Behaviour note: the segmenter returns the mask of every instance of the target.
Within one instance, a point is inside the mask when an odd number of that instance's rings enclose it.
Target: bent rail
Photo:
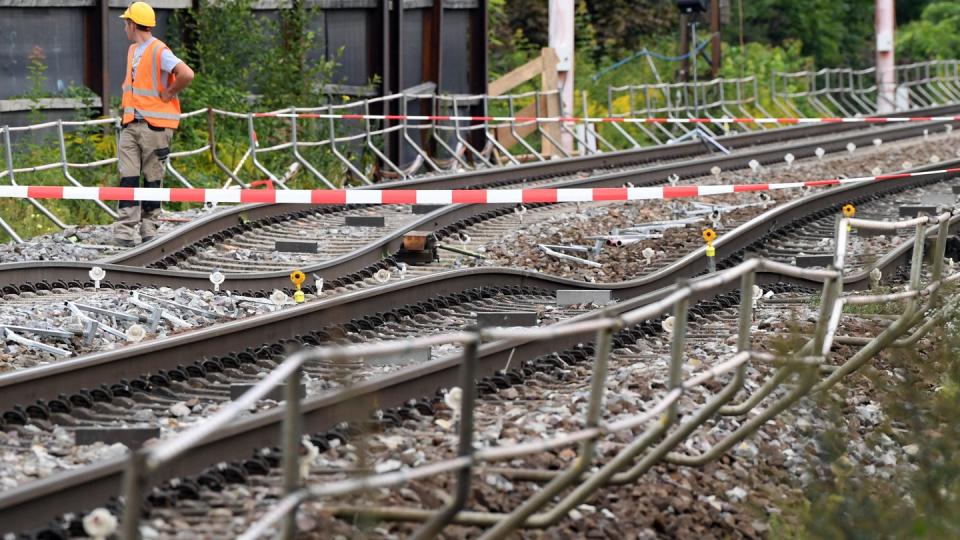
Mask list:
[[[436,511],[400,508],[345,508],[346,513],[425,522],[414,538],[432,537],[450,523],[489,526],[481,538],[504,538],[519,527],[548,527],[603,486],[633,481],[660,460],[689,465],[701,464],[716,458],[805,395],[826,390],[897,339],[910,334],[901,344],[913,344],[945,316],[946,308],[939,302],[942,288],[960,279],[960,273],[943,277],[943,259],[951,218],[947,212],[938,216],[891,222],[844,218],[837,221],[834,259],[827,270],[805,270],[756,258],[732,268],[679,285],[664,298],[624,312],[536,329],[493,329],[358,346],[317,348],[294,354],[244,396],[202,424],[149,449],[140,450],[130,458],[125,485],[126,506],[123,525],[126,538],[138,538],[140,505],[128,503],[141,499],[147,477],[228,426],[253,403],[286,380],[287,398],[283,414],[283,472],[285,497],[242,536],[247,540],[257,539],[282,519],[284,538],[293,538],[296,532],[295,512],[299,504],[377,487],[395,487],[419,478],[445,473],[457,473],[456,495],[448,505]],[[299,371],[305,361],[381,355],[446,343],[463,345],[464,351],[459,361],[461,394],[459,457],[403,470],[311,486],[299,486],[298,457],[302,421]],[[501,447],[473,449],[473,412],[479,345],[483,339],[553,340],[596,332],[589,404],[582,429],[563,435]],[[600,422],[606,387],[607,364],[613,333],[665,313],[671,313],[677,323],[673,330],[669,392],[662,400],[642,414],[607,423]],[[799,279],[822,279],[821,312],[812,337],[799,349],[782,358],[751,350],[749,343],[754,304],[752,296],[757,273],[767,271]],[[579,457],[568,471],[541,471],[552,482],[509,514],[464,512],[473,467],[482,463],[500,461],[579,444]],[[874,230],[915,229],[909,282],[904,292],[863,296],[842,296],[848,229],[852,227]],[[695,295],[738,283],[741,291],[736,355],[690,378],[683,379],[683,355],[688,306]],[[766,396],[795,375],[797,385],[704,453],[693,457],[670,453],[693,431],[718,414],[730,413],[729,405],[742,388],[747,367],[752,361],[776,365]],[[905,309],[891,325],[840,366],[826,370],[830,375],[818,381],[841,319],[844,305],[876,303],[905,300]],[[679,397],[689,390],[730,371],[735,375],[711,400],[679,423]],[[606,434],[642,427],[646,429],[614,457],[587,474],[595,459],[595,443]],[[923,285],[925,230],[930,224],[937,229],[928,282]],[[737,407],[735,414],[745,417],[754,407]],[[935,310],[920,327],[912,331],[930,309]],[[572,486],[572,490],[557,501],[553,500]]]

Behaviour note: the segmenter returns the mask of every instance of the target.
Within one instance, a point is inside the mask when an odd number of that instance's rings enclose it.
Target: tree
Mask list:
[[[901,27],[897,39],[897,59],[899,63],[935,59],[956,59],[960,53],[960,4],[953,1],[943,1],[930,4],[924,9],[920,20],[911,22]]]
[[[744,32],[746,41],[778,45],[790,39],[800,40],[803,54],[814,56],[819,66],[862,65],[872,63],[874,51],[874,0],[750,0],[743,2],[744,16]],[[733,43],[737,42],[738,24],[730,24],[725,30],[727,41]],[[736,21],[739,2],[732,2],[733,20]]]

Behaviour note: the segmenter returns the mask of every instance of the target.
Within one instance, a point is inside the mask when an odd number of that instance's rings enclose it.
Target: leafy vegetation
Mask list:
[[[327,100],[322,88],[332,80],[338,55],[327,55],[320,51],[318,36],[306,25],[313,12],[306,2],[295,2],[273,21],[252,10],[252,0],[201,0],[194,9],[176,12],[165,37],[177,54],[195,68],[197,79],[180,95],[183,111],[191,111],[209,106],[234,111],[274,109],[294,105],[320,105]],[[68,129],[66,144],[68,161],[77,163],[111,158],[116,155],[116,140],[112,128]],[[245,121],[236,119],[217,119],[218,155],[231,169],[239,163],[248,147],[248,133]],[[60,161],[59,149],[52,138],[39,132],[35,137],[19,137],[14,144],[14,167],[28,167]],[[0,215],[15,226],[19,234],[29,237],[54,230],[53,225],[34,208],[20,201],[1,200]],[[81,201],[45,201],[45,205],[69,224],[109,223],[109,217],[94,205]],[[188,170],[191,183],[199,187],[214,187],[224,183],[225,176],[206,154],[179,159],[175,166]],[[176,150],[194,149],[207,143],[206,117],[185,118],[176,134]],[[29,57],[30,88],[26,97],[35,101],[50,96],[43,91],[47,68],[45,54],[38,47]],[[289,140],[289,120],[257,119],[261,145],[267,145]],[[114,168],[110,165],[91,169],[74,169],[72,175],[86,185],[108,185],[116,181]],[[59,168],[21,175],[19,180],[38,185],[63,185],[64,179]],[[289,155],[266,154],[260,158],[271,171],[282,171],[289,163]],[[303,153],[322,169],[330,171],[335,167],[321,150],[304,149]],[[248,161],[238,174],[250,180],[263,177]],[[320,138],[318,121],[312,126],[302,126],[302,137]],[[310,177],[302,175],[296,179],[297,187],[317,187]],[[88,94],[71,88],[64,95],[88,98]],[[115,97],[113,108],[119,107],[119,97]],[[37,109],[34,123],[42,120]],[[191,40],[179,39],[184,34],[190,34]],[[175,179],[168,176],[168,183],[176,183]],[[0,241],[7,240],[0,232]]]
[[[275,109],[297,105],[319,105],[330,100],[321,90],[325,83],[337,83],[333,76],[339,55],[319,49],[321,41],[308,23],[317,15],[307,0],[297,0],[272,19],[252,9],[252,0],[199,0],[193,9],[177,11],[167,29],[166,41],[195,68],[198,76],[180,98],[185,111],[211,106],[236,111]],[[773,71],[795,71],[830,65],[865,65],[872,60],[872,0],[730,0],[731,17],[723,32],[722,77],[757,76],[758,106],[777,114],[767,87]],[[679,15],[673,0],[576,0],[576,115],[583,111],[581,99],[586,95],[586,113],[597,116],[628,113],[631,98],[624,93],[608,92],[609,87],[674,80],[679,65],[661,57],[678,55]],[[548,42],[548,0],[489,0],[491,80],[533,59]],[[957,57],[960,52],[960,5],[953,2],[924,0],[898,4],[900,60]],[[72,132],[66,149],[71,162],[112,157],[116,148],[112,134],[95,129]],[[249,146],[246,122],[238,119],[217,119],[218,154],[231,168],[238,163]],[[16,143],[16,166],[29,166],[59,161],[59,149],[36,137]],[[50,229],[45,219],[32,217],[33,209],[19,202],[1,201],[0,213],[13,219],[27,236]],[[180,159],[196,186],[214,186],[225,178],[206,155]],[[175,143],[180,150],[200,147],[207,142],[205,118],[184,120]],[[43,92],[47,69],[42,49],[30,54],[28,98],[36,100],[50,95]],[[91,204],[65,203],[51,203],[68,222],[87,223],[105,219]],[[262,146],[289,140],[288,121],[258,118],[257,130]],[[301,150],[327,177],[345,182],[344,172],[320,147]],[[114,180],[108,167],[74,174],[84,182],[104,185]],[[326,138],[329,127],[321,122],[302,122],[301,138]],[[30,174],[31,183],[63,182],[58,170]],[[267,155],[262,158],[272,171],[281,171],[289,162],[288,156]],[[69,97],[92,97],[89,91],[72,85],[62,93]],[[242,177],[255,180],[263,175],[248,164],[239,170]],[[636,57],[609,71],[610,66],[645,49],[658,57]],[[602,126],[604,136],[615,143],[626,142],[609,126]],[[296,180],[298,187],[315,187],[313,180],[303,174]],[[646,138],[636,127],[625,127],[637,140]],[[709,76],[707,64],[699,61],[700,78]],[[537,80],[516,91],[537,90]],[[747,106],[747,112],[762,112],[755,106]],[[740,35],[741,4],[744,32]]]
[[[940,1],[928,5],[923,11],[920,19],[901,27],[897,40],[897,52],[900,62],[919,61],[933,59],[956,59],[960,53],[960,3],[952,1]]]
[[[784,509],[784,515],[773,524],[772,537],[801,539],[956,538],[960,535],[960,515],[956,511],[960,495],[960,424],[956,420],[960,409],[960,314],[955,310],[951,321],[937,332],[939,340],[930,355],[923,354],[914,348],[894,349],[879,360],[883,369],[871,369],[850,384],[871,386],[871,399],[878,404],[883,414],[883,421],[862,436],[866,448],[877,448],[884,443],[900,450],[894,465],[879,475],[872,464],[861,462],[849,453],[851,434],[841,420],[850,415],[843,389],[823,398],[822,405],[831,411],[834,427],[816,436],[815,452],[810,459],[810,481],[804,487],[802,496]]]

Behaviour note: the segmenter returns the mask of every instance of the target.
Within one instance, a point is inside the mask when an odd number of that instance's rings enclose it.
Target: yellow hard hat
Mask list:
[[[137,1],[130,5],[120,17],[121,18],[132,20],[136,24],[151,28],[156,26],[156,17],[153,8],[145,2]]]

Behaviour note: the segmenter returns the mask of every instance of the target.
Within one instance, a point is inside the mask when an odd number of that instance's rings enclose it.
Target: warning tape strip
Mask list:
[[[960,116],[896,117],[768,117],[671,118],[667,117],[541,117],[519,116],[466,116],[444,115],[387,115],[365,114],[313,113],[298,113],[268,112],[253,114],[256,117],[310,118],[321,119],[372,120],[478,122],[527,122],[550,123],[613,123],[636,124],[772,124],[781,125],[839,123],[867,123],[872,124],[926,122],[951,122],[960,121]]]
[[[155,188],[49,186],[0,186],[0,198],[120,201],[146,201],[202,203],[257,203],[331,205],[350,204],[369,205],[392,204],[427,204],[431,205],[618,201],[684,198],[747,192],[752,192],[821,187],[866,182],[881,181],[960,172],[960,167],[932,171],[800,182],[712,185],[686,185],[646,187],[537,189],[451,190],[314,190]]]

